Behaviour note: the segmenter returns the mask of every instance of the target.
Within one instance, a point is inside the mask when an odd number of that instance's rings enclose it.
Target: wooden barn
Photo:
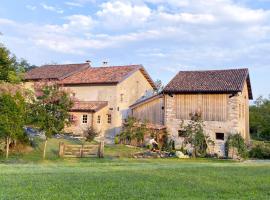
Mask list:
[[[212,153],[216,153],[221,156],[225,156],[225,144],[226,140],[230,134],[240,133],[248,144],[250,140],[249,125],[249,100],[253,99],[249,74],[248,69],[230,69],[227,70],[193,71],[181,71],[170,81],[161,94],[157,95],[136,103],[131,106],[133,116],[140,120],[145,120],[155,124],[165,125],[171,139],[175,141],[177,147],[182,147],[182,140],[180,126],[181,122],[187,122],[190,118],[190,113],[201,112],[204,123],[204,132],[213,140],[215,144],[212,149]]]

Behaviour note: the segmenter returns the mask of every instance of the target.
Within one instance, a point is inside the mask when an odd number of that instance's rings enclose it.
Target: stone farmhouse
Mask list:
[[[100,138],[105,139],[105,142],[112,142],[116,134],[120,133],[124,120],[129,116],[133,116],[141,121],[147,121],[151,127],[166,128],[170,138],[174,140],[177,147],[181,147],[183,142],[182,131],[179,124],[189,122],[191,113],[201,113],[204,124],[205,133],[215,142],[212,151],[224,157],[224,148],[226,140],[230,134],[240,133],[248,144],[250,139],[249,128],[249,102],[252,98],[252,93],[249,73],[248,69],[236,69],[204,71],[180,71],[168,84],[160,94],[153,95],[153,92],[156,88],[155,84],[142,65],[113,66],[91,67],[89,63],[83,63],[81,64],[53,65],[45,65],[28,72],[25,77],[25,86],[33,89],[35,84],[44,81],[55,81],[62,87],[72,92],[71,94],[76,100],[72,109],[70,109],[72,125],[66,128],[66,132],[82,135],[87,128],[91,127],[100,132]]]
[[[70,111],[72,124],[69,128],[68,126],[65,131],[75,134],[82,135],[87,128],[91,127],[100,133],[100,138],[104,138],[106,142],[113,142],[114,136],[120,132],[123,121],[130,113],[129,106],[133,104],[140,99],[147,95],[151,95],[156,87],[154,83],[142,65],[113,66],[91,67],[89,62],[80,64],[54,65],[45,65],[34,69],[28,72],[25,77],[25,87],[33,89],[36,83],[44,81],[52,81],[56,82],[66,89],[70,91],[72,95],[76,100],[73,107]]]
[[[182,122],[186,123],[190,118],[190,113],[201,113],[204,124],[204,131],[214,142],[212,153],[216,153],[223,157],[225,152],[224,148],[226,140],[230,134],[240,133],[248,144],[250,139],[249,128],[249,102],[252,98],[252,93],[249,73],[248,69],[231,69],[229,70],[199,71],[180,71],[168,84],[164,89],[162,93],[143,100],[131,105],[132,115],[142,121],[146,120],[150,123],[163,125],[166,127],[170,137],[175,141],[177,147],[181,147],[183,140],[183,130],[181,130],[180,125]]]

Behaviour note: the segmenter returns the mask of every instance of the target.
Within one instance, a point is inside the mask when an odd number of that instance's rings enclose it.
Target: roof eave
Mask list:
[[[235,94],[239,92],[241,92],[241,90],[227,91],[198,91],[200,90],[196,91],[184,91],[168,90],[164,90],[164,92],[163,90],[164,94]]]

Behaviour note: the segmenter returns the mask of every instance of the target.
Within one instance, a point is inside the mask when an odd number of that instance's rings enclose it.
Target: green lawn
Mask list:
[[[39,158],[40,154],[39,149],[26,155],[14,155],[10,160],[6,161],[2,158],[0,166],[0,199],[270,199],[270,163],[241,163],[225,161],[219,161],[203,159],[195,160],[163,159],[144,159],[139,160],[127,158],[131,153],[140,150],[121,146],[114,147],[110,146],[105,148],[105,155],[108,155],[103,159],[88,158],[82,159],[58,159],[55,153],[58,140],[51,140],[48,150],[48,160],[42,162]]]

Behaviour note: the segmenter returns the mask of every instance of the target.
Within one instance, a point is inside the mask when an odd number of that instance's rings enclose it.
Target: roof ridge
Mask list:
[[[236,68],[226,69],[222,69],[208,70],[181,70],[177,73],[184,72],[215,72],[228,71],[243,70],[249,70],[249,68],[245,67],[247,68]]]
[[[88,64],[89,66],[89,63],[71,63],[69,64],[45,64],[40,66],[40,67],[53,66],[61,66],[74,65],[81,65]]]
[[[140,64],[133,64],[131,65],[118,65],[106,66],[102,66],[90,67],[93,68],[105,68],[120,67],[142,67],[142,65]]]

